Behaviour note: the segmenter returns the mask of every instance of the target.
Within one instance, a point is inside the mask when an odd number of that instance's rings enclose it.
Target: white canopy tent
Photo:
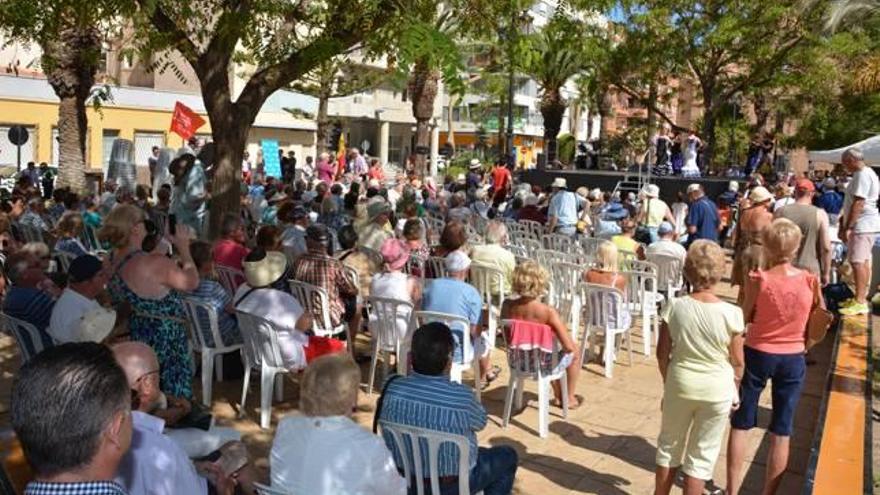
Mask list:
[[[875,136],[865,140],[843,147],[831,150],[817,151],[809,151],[808,158],[811,162],[828,163],[836,164],[841,162],[841,155],[847,148],[858,147],[863,153],[867,164],[873,166],[880,165],[880,136]]]

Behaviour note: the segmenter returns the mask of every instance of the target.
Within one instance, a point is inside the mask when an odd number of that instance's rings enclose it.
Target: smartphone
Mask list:
[[[172,237],[176,235],[176,215],[171,213],[168,217],[168,223],[169,233]]]

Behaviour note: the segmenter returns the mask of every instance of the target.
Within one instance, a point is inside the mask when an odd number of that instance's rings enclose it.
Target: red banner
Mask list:
[[[171,124],[170,131],[178,134],[186,141],[195,134],[197,130],[205,124],[205,120],[194,111],[180,102],[176,102]]]

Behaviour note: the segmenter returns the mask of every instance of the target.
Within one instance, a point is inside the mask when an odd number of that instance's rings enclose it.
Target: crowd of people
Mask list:
[[[246,315],[270,324],[284,369],[299,373],[299,414],[281,419],[272,442],[269,483],[285,493],[411,493],[435,471],[442,493],[458,493],[459,476],[467,476],[472,493],[511,494],[518,466],[517,452],[508,446],[480,447],[476,434],[486,426],[487,414],[471,387],[449,377],[452,369],[475,361],[474,387],[485,390],[503,373],[490,359],[500,340],[518,345],[531,337],[560,371],[550,406],[570,410],[589,405],[577,388],[588,343],[548,296],[578,289],[560,286],[551,266],[515,235],[522,226],[571,239],[597,238],[595,252],[584,255],[578,283],[615,289],[621,295],[644,289],[629,285],[630,259],[653,265],[661,321],[656,357],[665,392],[656,458],[656,494],[669,493],[677,475],[683,475],[686,495],[700,494],[711,477],[729,424],[727,494],[740,493],[747,431],[758,424],[758,398],[769,380],[774,387],[765,493],[775,493],[786,469],[790,436],[807,366],[805,331],[811,313],[825,307],[824,289],[835,280],[844,255],[852,268],[852,299],[838,302],[841,316],[868,314],[871,252],[880,230],[880,181],[855,148],[841,156],[846,174],[836,178],[783,177],[771,187],[758,174],[711,199],[697,182],[682,191],[662,191],[654,183],[632,193],[570,188],[561,176],[546,187],[516,181],[502,160],[488,168],[475,159],[465,177],[425,178],[388,172],[353,150],[341,161],[324,155],[294,175],[295,157],[288,157],[288,175],[268,178],[259,166],[243,168],[240,212],[222,212],[217,240],[208,241],[209,167],[187,149],[168,165],[172,183],[156,190],[115,188],[112,180],[93,198],[58,188],[46,196],[34,174],[23,173],[12,193],[0,201],[3,314],[34,326],[37,339],[19,343],[24,361],[13,386],[11,420],[34,475],[26,494],[253,493],[259,479],[236,430],[213,426],[210,411],[194,400],[192,332],[218,327],[197,339],[209,347],[234,346],[251,340]],[[354,344],[365,333],[375,340],[379,331],[375,300],[400,302],[391,326],[407,355],[396,356],[408,373],[386,379],[375,413],[374,435],[352,420],[362,379],[359,365],[374,358]],[[412,454],[392,431],[399,425],[466,438],[467,450],[444,444],[435,458],[423,454],[422,479],[405,478]],[[733,250],[732,284],[740,290],[736,301],[725,302],[718,287],[728,274],[725,245]],[[467,324],[414,323],[413,310],[447,314]],[[623,297],[612,311],[611,328],[629,328],[634,322]],[[487,267],[500,275],[483,287],[471,274]],[[296,287],[314,288],[327,299],[322,305]],[[187,312],[189,302],[203,303],[201,312]],[[459,471],[463,455],[469,472]]]

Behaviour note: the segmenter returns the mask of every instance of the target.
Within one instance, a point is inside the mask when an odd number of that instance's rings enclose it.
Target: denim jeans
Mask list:
[[[555,233],[571,236],[573,236],[577,233],[576,226],[559,226],[555,228],[554,234]]]
[[[490,448],[480,447],[478,451],[478,457],[476,465],[470,470],[470,486],[471,494],[483,491],[484,495],[509,495],[512,491],[518,464],[518,455],[512,447],[506,446],[498,446]],[[457,480],[455,483],[441,484],[441,495],[459,495]],[[415,485],[410,485],[409,495],[417,493]],[[425,493],[430,493],[430,484],[426,481],[425,488]]]

